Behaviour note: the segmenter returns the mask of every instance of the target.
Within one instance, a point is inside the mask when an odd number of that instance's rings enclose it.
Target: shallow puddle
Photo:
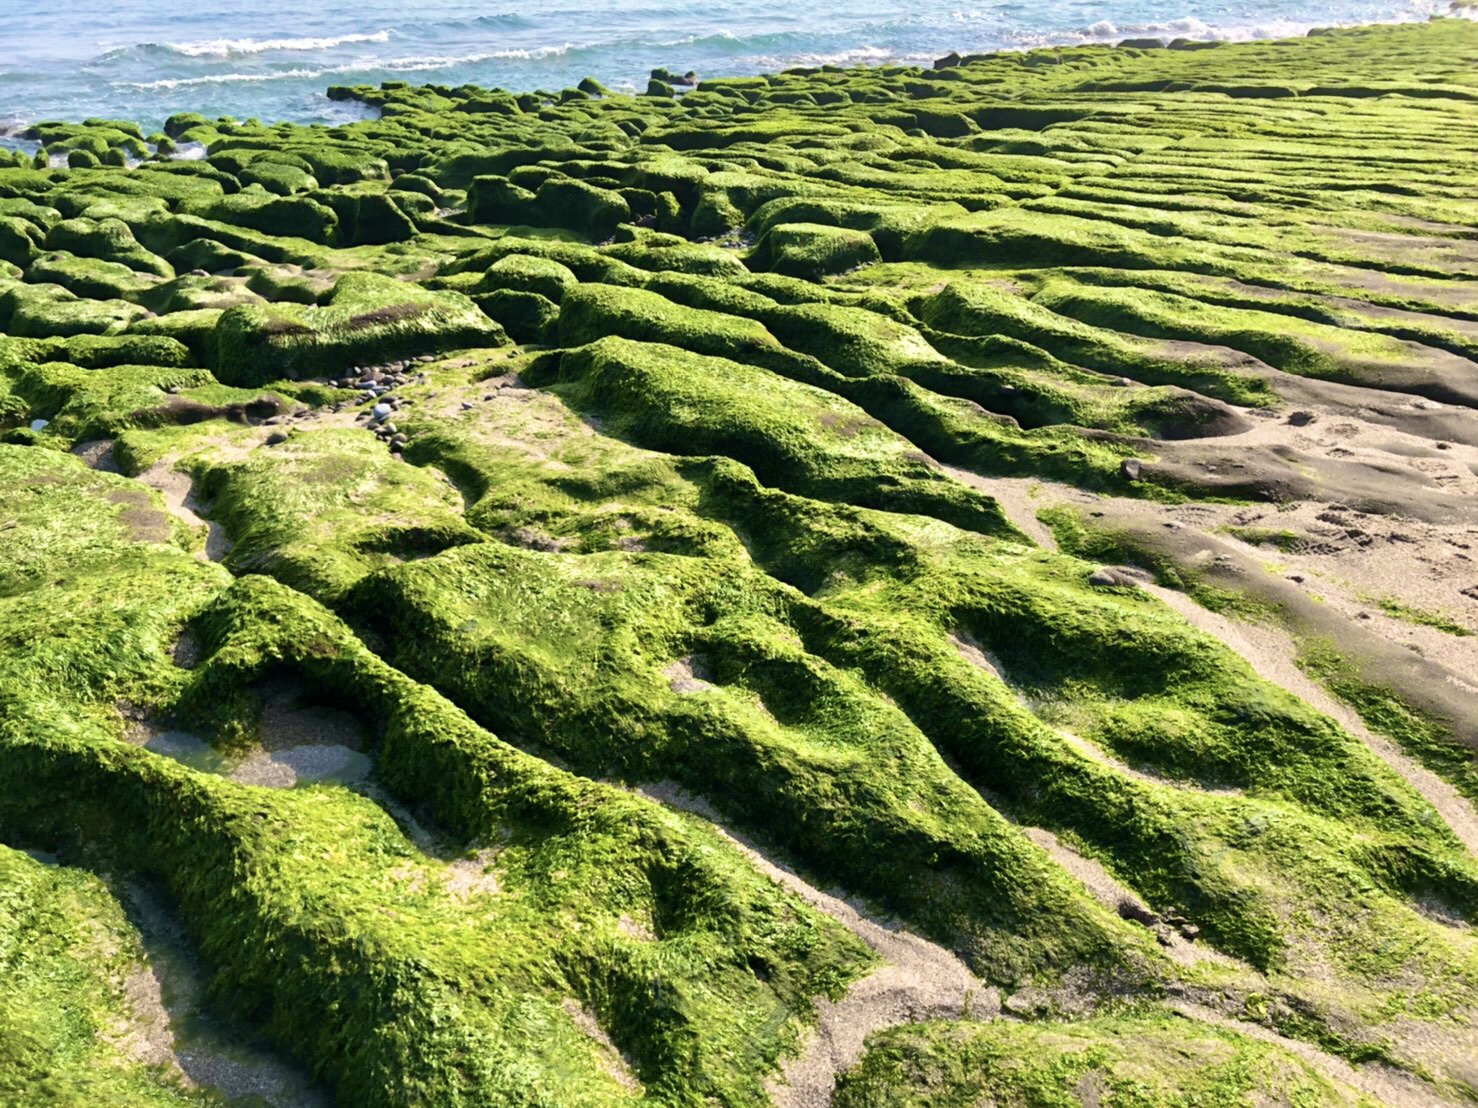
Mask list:
[[[187,1087],[213,1091],[230,1103],[275,1108],[325,1108],[331,1102],[322,1090],[315,1088],[304,1071],[233,1024],[224,1023],[205,1008],[206,981],[204,975],[183,932],[163,898],[140,885],[128,885],[121,900],[143,939],[147,958],[125,985],[131,1019],[121,1035],[121,1044],[138,1059],[175,1071]]]
[[[142,743],[144,748],[154,753],[170,758],[196,770],[222,775],[228,775],[231,767],[231,760],[198,737],[183,731],[166,730],[153,734]]]
[[[366,780],[372,769],[371,758],[345,745],[312,743],[269,750],[255,750],[243,755],[232,755],[217,750],[202,739],[187,732],[170,730],[154,733],[142,744],[146,750],[170,758],[198,771],[219,775],[239,783],[278,788],[289,788],[306,784],[354,784]]]

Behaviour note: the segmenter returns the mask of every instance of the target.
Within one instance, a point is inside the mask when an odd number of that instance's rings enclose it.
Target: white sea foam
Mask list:
[[[1198,17],[1188,15],[1172,19],[1130,24],[1102,20],[1072,31],[1043,31],[1011,34],[1008,49],[1031,49],[1044,46],[1113,43],[1126,38],[1181,38],[1204,41],[1223,41],[1232,42],[1301,37],[1316,27],[1356,25],[1336,19],[1309,21],[1284,18],[1274,18],[1251,22],[1225,22],[1211,23]],[[1393,13],[1389,18],[1394,22],[1425,20],[1435,12],[1437,5],[1431,0],[1412,0],[1409,13]]]
[[[310,69],[299,68],[261,72],[237,72],[177,78],[166,78],[145,82],[123,82],[120,86],[146,91],[169,90],[185,87],[292,80],[313,80],[357,72],[378,71],[401,73],[428,72],[498,60],[534,60],[561,55],[572,49],[573,44],[528,49],[512,49],[461,55],[422,55],[354,63]]]
[[[752,69],[766,71],[795,66],[814,67],[829,65],[841,66],[917,62],[934,56],[922,54],[911,55],[881,47],[868,45],[830,53],[790,53],[782,55],[757,56],[744,59]]]
[[[391,37],[389,29],[370,33],[360,33],[335,36],[268,39],[216,39],[193,42],[164,44],[167,49],[187,57],[225,57],[273,52],[310,51],[329,49],[345,45],[368,43],[387,43]]]
[[[561,56],[575,49],[575,44],[567,42],[562,44],[531,48],[516,48],[459,55],[428,55],[397,58],[375,63],[377,68],[400,72],[441,69],[499,60],[533,60]]]
[[[167,78],[146,82],[125,82],[122,86],[145,91],[165,90],[206,85],[266,82],[291,79],[316,79],[330,74],[335,71],[328,69],[320,70],[297,69],[260,73],[232,73],[180,78]]]

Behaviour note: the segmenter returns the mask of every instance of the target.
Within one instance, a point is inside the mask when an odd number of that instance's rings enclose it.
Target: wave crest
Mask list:
[[[263,39],[216,39],[179,43],[164,43],[161,49],[186,57],[226,57],[250,55],[273,52],[298,52],[330,49],[344,45],[385,43],[390,41],[392,33],[388,28],[370,33],[354,33],[336,36]]]

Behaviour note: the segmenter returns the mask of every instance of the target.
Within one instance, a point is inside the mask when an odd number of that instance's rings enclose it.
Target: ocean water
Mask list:
[[[1240,39],[1300,35],[1312,26],[1415,20],[1446,12],[1449,0],[1126,0],[1110,3],[1061,0],[556,0],[539,3],[455,0],[311,0],[16,0],[0,53],[0,134],[41,119],[128,118],[153,127],[176,110],[275,120],[336,122],[355,117],[361,109],[327,100],[326,86],[396,79],[453,84],[468,82],[517,90],[563,88],[590,74],[616,89],[642,89],[654,65],[711,76],[743,75],[803,64],[920,62],[948,53],[1023,48],[1056,43],[1110,42],[1147,35]]]

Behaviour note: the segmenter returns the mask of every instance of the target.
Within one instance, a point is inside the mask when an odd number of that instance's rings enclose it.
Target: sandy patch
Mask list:
[[[200,515],[201,506],[194,495],[192,482],[189,476],[174,469],[172,460],[166,459],[156,464],[139,476],[139,480],[160,492],[170,513],[183,522],[194,532],[206,531],[205,547],[194,555],[200,560],[221,562],[233,546],[222,525],[207,520]]]

